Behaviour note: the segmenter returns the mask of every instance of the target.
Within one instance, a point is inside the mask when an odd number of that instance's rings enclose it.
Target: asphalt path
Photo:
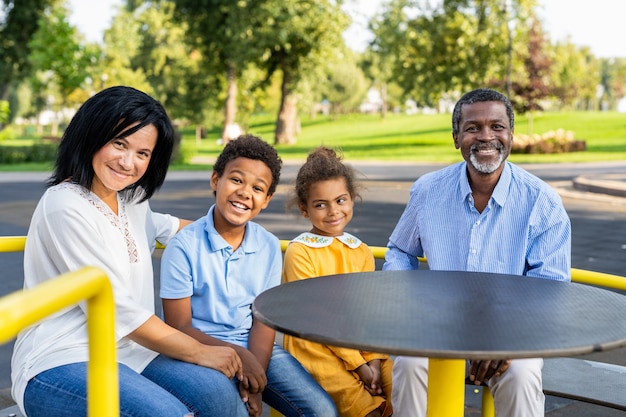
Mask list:
[[[560,193],[572,223],[572,267],[626,276],[626,198],[612,197],[573,191],[571,185],[572,180],[579,175],[591,176],[626,172],[626,162],[520,165],[555,187]],[[367,162],[353,164],[359,173],[362,185],[362,201],[357,203],[354,216],[348,231],[360,237],[371,246],[385,246],[388,238],[403,210],[408,199],[410,185],[421,175],[445,166],[440,164]],[[26,235],[30,217],[43,190],[47,173],[0,173],[0,235]],[[153,210],[193,219],[203,216],[215,200],[209,186],[209,172],[172,172],[161,189],[151,200]],[[269,206],[256,218],[258,222],[281,239],[289,239],[310,228],[310,224],[293,211],[287,211],[285,206],[300,163],[287,161],[284,167],[279,188]],[[21,253],[0,253],[0,296],[22,288],[23,270]],[[0,389],[10,386],[10,359],[12,343],[0,346]],[[587,356],[594,359],[626,365],[626,349]],[[158,276],[160,253],[154,255],[155,283],[158,288]],[[556,412],[567,405],[557,400],[551,407]],[[159,301],[155,300],[159,312]]]

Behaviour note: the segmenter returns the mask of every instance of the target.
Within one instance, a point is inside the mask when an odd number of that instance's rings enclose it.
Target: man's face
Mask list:
[[[496,172],[500,172],[504,162],[510,153],[513,140],[513,132],[510,128],[510,121],[503,103],[496,101],[490,101],[463,105],[458,133],[453,135],[455,147],[460,150],[470,169],[479,174],[488,175]]]

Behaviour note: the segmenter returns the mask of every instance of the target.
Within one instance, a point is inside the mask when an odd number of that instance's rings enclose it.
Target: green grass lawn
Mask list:
[[[275,146],[283,160],[304,160],[310,150],[322,144],[340,149],[348,161],[369,160],[431,162],[451,163],[462,160],[459,152],[454,148],[451,135],[451,114],[419,115],[390,114],[383,120],[377,115],[354,114],[340,117],[335,120],[320,115],[313,119],[304,116],[301,130],[295,145],[281,145]],[[586,140],[587,150],[583,152],[552,154],[513,154],[508,160],[518,163],[546,163],[626,160],[626,115],[614,112],[562,112],[537,114],[533,115],[533,133],[541,134],[551,130],[563,129],[573,131],[577,140]],[[206,169],[207,163],[191,164],[192,156],[195,161],[213,161],[223,147],[216,142],[221,133],[218,128],[209,131],[206,138],[197,145],[193,127],[183,129],[183,151],[188,162],[171,166],[175,170]],[[275,115],[259,115],[252,118],[248,132],[259,136],[273,144]],[[0,171],[39,170],[50,170],[50,164],[0,165]],[[528,134],[528,117],[519,115],[516,119],[515,130],[517,134]],[[12,143],[24,143],[31,138],[12,141]]]
[[[341,149],[347,160],[373,160],[453,163],[462,160],[459,152],[454,148],[451,133],[451,115],[414,115],[392,114],[383,120],[377,115],[359,115],[342,116],[334,121],[321,115],[314,119],[305,118],[302,122],[302,128],[295,145],[276,145],[278,152],[284,160],[304,160],[311,149],[323,144]],[[563,129],[573,131],[577,140],[586,140],[587,150],[583,152],[552,154],[514,154],[508,159],[518,163],[546,163],[626,160],[626,115],[614,112],[568,112],[538,114],[533,117],[533,133],[541,134],[551,130]],[[200,145],[196,145],[192,130],[184,131],[184,147],[188,154],[206,156],[212,159],[219,154],[221,147],[215,143],[220,134],[219,130],[210,131]],[[273,116],[256,116],[247,130],[269,142],[273,142]],[[515,132],[528,135],[528,118],[520,115],[516,119]],[[183,165],[174,169],[187,168]]]

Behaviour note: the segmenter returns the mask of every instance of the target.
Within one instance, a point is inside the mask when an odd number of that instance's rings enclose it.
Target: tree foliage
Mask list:
[[[178,22],[187,25],[187,42],[201,54],[203,67],[207,70],[205,82],[218,88],[206,89],[207,96],[223,104],[224,112],[223,139],[227,140],[227,127],[236,123],[238,83],[241,76],[251,64],[258,61],[261,53],[253,33],[256,28],[265,23],[260,17],[259,9],[264,1],[198,0],[175,0],[175,9],[174,16]]]
[[[382,101],[381,112],[381,117],[385,118],[389,100],[388,89],[389,84],[396,84],[396,78],[394,74],[394,68],[397,64],[397,60],[404,45],[403,38],[407,27],[408,17],[406,11],[409,4],[409,0],[392,0],[388,3],[383,4],[383,11],[378,15],[373,16],[368,25],[374,35],[374,39],[366,52],[362,55],[361,67],[366,75],[372,80],[373,86],[377,87],[380,93]]]
[[[0,100],[7,100],[11,84],[22,80],[29,74],[30,68],[29,56],[30,52],[29,43],[33,35],[37,31],[39,18],[47,7],[51,4],[53,0],[0,0]]]
[[[513,105],[519,113],[524,113],[543,109],[540,101],[550,95],[550,77],[551,61],[544,48],[545,42],[545,38],[538,21],[534,20],[529,34],[528,53],[524,60],[524,64],[526,76],[523,80],[516,80],[512,86],[514,94],[512,98]]]
[[[326,65],[339,59],[345,44],[342,35],[350,20],[341,8],[341,2],[337,1],[321,0],[312,2],[293,0],[284,1],[278,0],[267,0],[263,5],[261,12],[265,24],[257,29],[254,33],[263,51],[263,60],[258,64],[266,71],[268,79],[276,72],[282,73],[281,88],[281,103],[276,122],[275,143],[295,143],[298,126],[297,91],[298,85],[308,72],[321,65]]]
[[[342,61],[331,64],[327,67],[327,74],[326,79],[321,87],[323,95],[329,103],[331,115],[343,114],[358,111],[360,105],[365,97],[367,88],[367,82],[362,72],[353,60],[349,58]]]
[[[57,97],[59,97],[59,104],[63,107],[72,102],[71,96],[74,91],[81,87],[89,75],[87,71],[92,61],[98,57],[96,48],[82,43],[76,28],[70,25],[68,18],[69,12],[61,3],[53,5],[45,10],[44,14],[39,18],[37,30],[29,43],[29,61],[33,70],[39,73],[46,73],[43,77],[47,86],[52,82],[57,91]],[[36,87],[42,89],[42,84],[36,82]],[[33,77],[33,80],[42,80],[42,77]]]

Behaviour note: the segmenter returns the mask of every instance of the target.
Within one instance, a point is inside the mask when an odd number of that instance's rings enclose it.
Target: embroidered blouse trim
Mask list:
[[[98,196],[75,183],[66,182],[59,184],[61,188],[67,188],[75,192],[80,196],[85,199],[95,208],[107,218],[113,227],[117,228],[124,237],[126,244],[130,263],[136,263],[139,261],[137,245],[128,228],[128,219],[126,213],[126,206],[123,202],[119,206],[119,216],[114,213]]]

